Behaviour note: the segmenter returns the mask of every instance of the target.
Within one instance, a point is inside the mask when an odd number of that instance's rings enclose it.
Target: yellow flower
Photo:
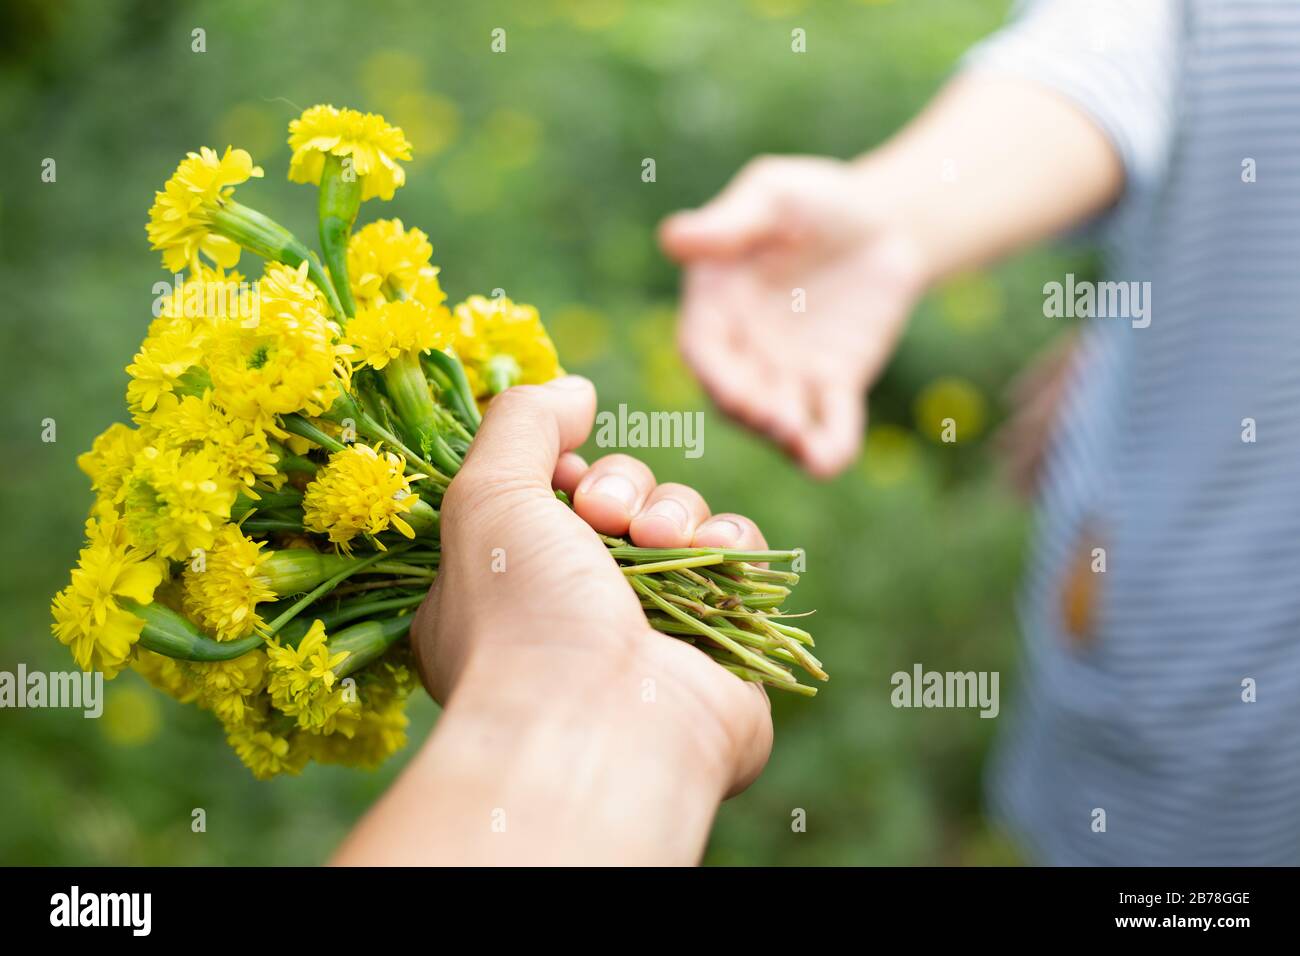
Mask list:
[[[472,296],[454,308],[458,326],[455,350],[465,366],[467,375],[477,397],[482,398],[515,384],[541,384],[563,374],[555,347],[533,306],[513,303],[509,298],[490,300],[482,296]]]
[[[982,433],[987,417],[985,400],[977,388],[963,378],[939,378],[925,387],[915,400],[914,410],[919,430],[932,440],[944,443],[964,442],[975,438]]]
[[[286,476],[277,470],[278,457],[261,428],[242,420],[229,418],[213,402],[211,391],[206,391],[203,396],[185,395],[178,400],[172,397],[160,404],[148,420],[167,445],[188,450],[204,445],[217,461],[220,474],[251,488],[260,478],[278,489],[285,482]]]
[[[295,717],[299,728],[315,732],[331,733],[341,711],[356,711],[355,703],[346,699],[341,688],[334,687],[338,680],[335,670],[350,654],[345,650],[331,655],[323,622],[316,620],[296,648],[273,641],[267,650],[269,675],[268,690],[273,705],[285,715]]]
[[[408,538],[414,537],[414,530],[402,517],[420,499],[411,491],[410,482],[421,476],[405,476],[403,460],[391,452],[381,453],[364,444],[354,444],[332,455],[328,463],[306,487],[303,501],[304,527],[309,531],[328,534],[331,541],[345,547],[359,534],[376,535],[392,526]]]
[[[338,396],[338,384],[346,374],[348,348],[338,341],[339,327],[325,316],[327,307],[317,288],[308,280],[306,262],[296,270],[270,263],[258,285],[259,321],[254,324],[231,320],[217,324],[207,354],[215,401],[231,419],[242,420],[280,438],[284,435],[274,416],[295,412],[316,415],[328,408]]]
[[[270,555],[261,551],[263,543],[248,539],[236,525],[226,525],[218,534],[213,548],[197,571],[192,564],[183,575],[184,591],[183,603],[188,616],[215,636],[217,640],[235,640],[251,633],[263,622],[256,610],[258,604],[276,599],[276,595],[267,578],[260,573],[260,567]]]
[[[121,605],[122,598],[148,605],[164,576],[165,565],[130,545],[126,526],[111,512],[102,510],[86,523],[87,545],[80,553],[78,564],[71,574],[71,582],[52,602],[53,632],[60,641],[71,648],[74,659],[83,670],[99,670],[111,678],[127,664],[144,625],[141,619]]]
[[[149,743],[157,737],[161,724],[161,719],[157,696],[141,687],[117,685],[106,697],[102,718],[98,723],[104,735],[112,744],[122,747],[138,747]]]
[[[890,424],[880,424],[872,426],[868,432],[861,464],[862,470],[873,484],[887,486],[900,483],[913,475],[920,462],[919,448],[913,433],[905,428]]]
[[[154,429],[164,445],[189,450],[208,441],[209,437],[224,426],[226,421],[224,414],[212,403],[211,392],[207,390],[202,397],[192,395],[170,396],[159,404],[147,418],[148,424]]]
[[[268,660],[265,651],[252,651],[232,660],[215,662],[195,662],[185,665],[192,678],[200,688],[199,705],[210,710],[227,726],[247,723],[257,705],[256,698],[264,687]]]
[[[364,310],[348,324],[346,331],[348,345],[352,345],[355,362],[367,364],[376,369],[383,369],[389,362],[405,352],[419,353],[451,346],[455,337],[455,328],[449,312],[444,308],[431,309],[416,301],[397,301],[386,303]]]
[[[373,221],[351,236],[348,248],[348,270],[354,296],[362,307],[377,305],[392,298],[398,290],[431,309],[439,309],[447,297],[439,282],[439,269],[431,265],[432,247],[423,231],[414,228],[407,230],[399,219]]]
[[[193,452],[152,444],[141,451],[115,499],[122,509],[133,540],[139,547],[155,551],[164,558],[188,560],[195,549],[210,550],[220,528],[227,523],[237,490],[235,482],[221,472],[219,462],[206,447]]]
[[[158,318],[150,325],[149,334],[154,335],[164,328],[174,325],[177,319],[187,319],[186,327],[198,329],[217,320],[238,319],[251,322],[256,321],[253,290],[239,272],[205,265],[200,261],[199,266],[186,275],[179,285],[174,284],[167,294],[156,298],[155,302]]]
[[[287,476],[276,468],[280,457],[270,446],[267,436],[261,429],[240,420],[229,420],[207,437],[222,473],[250,488],[259,478],[277,490],[286,482]]]
[[[362,179],[362,201],[378,196],[390,201],[396,189],[405,183],[405,173],[396,160],[410,161],[411,146],[400,128],[389,125],[382,116],[317,104],[290,123],[288,144],[293,151],[289,172],[290,181],[319,185],[326,154],[351,158],[354,173]]]
[[[161,191],[156,193],[147,229],[152,249],[162,251],[164,266],[174,273],[189,267],[197,271],[201,266],[200,253],[220,267],[229,268],[238,263],[240,248],[235,242],[210,230],[211,216],[233,193],[233,187],[252,177],[262,177],[263,170],[254,164],[246,151],[229,147],[221,158],[212,148],[204,147],[197,153],[189,152]]]
[[[95,439],[90,450],[78,456],[77,463],[80,469],[91,478],[92,488],[105,499],[111,501],[132,469],[136,458],[149,442],[149,436],[144,432],[120,423],[114,423]]]
[[[309,736],[304,740],[313,758],[322,763],[336,764],[373,769],[407,744],[406,730],[409,724],[405,711],[405,698],[390,701],[378,707],[365,703],[347,724],[347,731]]]
[[[127,388],[128,405],[137,418],[155,408],[163,397],[173,394],[187,371],[202,361],[202,348],[205,336],[189,319],[182,317],[163,317],[155,322],[132,362],[126,369],[131,378]]]
[[[166,693],[182,703],[191,703],[197,700],[201,694],[202,688],[193,678],[187,670],[187,663],[143,648],[139,648],[131,666],[156,688]]]
[[[313,759],[325,763],[374,768],[406,744],[406,729],[409,723],[405,710],[407,699],[416,682],[408,668],[397,660],[383,659],[356,673],[357,706],[339,712],[333,732],[304,736],[301,741],[309,750]],[[387,658],[401,658],[403,653],[396,647]]]
[[[281,773],[298,774],[306,763],[308,754],[288,737],[252,726],[236,726],[228,729],[227,741],[239,758],[258,780],[269,779]]]

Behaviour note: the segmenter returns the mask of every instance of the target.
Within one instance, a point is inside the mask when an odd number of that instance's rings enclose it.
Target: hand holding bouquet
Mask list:
[[[234,187],[263,174],[244,150],[190,152],[154,199],[147,234],[177,279],[128,370],[127,401],[133,425],[111,425],[78,460],[96,493],[78,566],[53,603],[54,631],[82,668],[112,676],[130,666],[173,697],[212,711],[241,760],[260,778],[300,770],[310,759],[374,767],[404,743],[405,701],[413,685],[404,636],[443,559],[438,528],[443,497],[462,465],[488,400],[513,385],[544,383],[563,373],[535,308],[476,295],[449,309],[426,234],[393,218],[352,230],[362,201],[393,198],[412,152],[402,131],[374,115],[316,105],[290,124],[290,179],[318,186],[320,258],[281,224],[234,199]],[[809,635],[780,611],[797,575],[765,566],[796,559],[796,551],[638,548],[609,537],[604,543],[656,629],[694,644],[738,677],[806,695],[816,691],[794,677],[794,666],[824,681]],[[244,249],[264,259],[263,275],[252,284],[235,271]]]

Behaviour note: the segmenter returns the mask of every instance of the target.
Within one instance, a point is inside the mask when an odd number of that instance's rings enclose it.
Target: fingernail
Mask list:
[[[569,389],[585,388],[589,383],[587,379],[581,376],[575,375],[568,375],[546,382],[547,386]]]
[[[670,498],[664,498],[655,503],[645,514],[649,516],[662,517],[672,522],[679,531],[685,532],[689,516],[686,508],[677,500]]]
[[[609,498],[622,504],[628,512],[632,512],[637,504],[638,494],[635,485],[623,475],[611,474],[601,477],[591,488],[588,494]]]
[[[697,533],[707,530],[730,544],[738,541],[742,533],[741,527],[729,519],[713,519],[706,523]]]

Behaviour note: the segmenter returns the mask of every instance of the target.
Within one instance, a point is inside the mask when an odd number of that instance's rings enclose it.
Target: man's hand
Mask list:
[[[635,595],[593,528],[654,547],[715,546],[761,549],[767,547],[754,523],[738,515],[711,515],[699,493],[680,485],[657,485],[649,468],[623,455],[608,456],[589,467],[570,450],[583,443],[594,421],[595,395],[589,381],[571,376],[546,385],[513,388],[493,400],[460,474],[449,487],[442,511],[443,566],[412,630],[411,641],[425,685],[445,709],[432,738],[339,854],[340,863],[492,862],[687,863],[698,861],[718,801],[748,784],[765,764],[773,739],[765,691],[726,672],[699,650],[650,629]],[[572,493],[577,513],[555,498],[553,487]]]
[[[666,252],[685,266],[679,337],[682,355],[719,406],[744,423],[774,439],[814,475],[828,477],[845,468],[855,458],[863,437],[865,393],[885,364],[924,283],[918,252],[900,230],[892,229],[872,206],[873,198],[859,167],[828,158],[762,158],[749,164],[716,199],[698,210],[676,214],[663,223],[660,240]]]
[[[724,547],[765,550],[766,543],[753,521],[737,515],[713,516],[700,494],[683,485],[657,485],[649,467],[625,455],[610,455],[589,468],[571,449],[584,443],[595,417],[595,393],[588,380],[572,376],[545,385],[514,388],[495,399],[443,506],[442,536],[444,564],[413,629],[412,639],[425,683],[436,700],[448,700],[466,673],[480,675],[491,691],[492,672],[502,657],[519,657],[556,681],[584,684],[590,676],[633,673],[666,685],[658,689],[675,697],[674,706],[692,710],[699,742],[728,775],[728,789],[749,782],[765,762],[772,734],[764,690],[732,677],[697,650],[650,629],[635,594],[595,533],[629,535],[635,545],[654,547]],[[553,487],[573,496],[574,510],[555,498]]]

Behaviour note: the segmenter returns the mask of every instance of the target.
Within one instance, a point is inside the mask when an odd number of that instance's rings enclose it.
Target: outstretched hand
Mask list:
[[[676,214],[664,221],[659,235],[665,252],[684,266],[678,342],[684,359],[722,410],[780,444],[813,475],[828,478],[850,465],[863,439],[866,392],[884,366],[924,284],[918,253],[901,233],[885,225],[859,167],[835,160],[809,157],[766,157],[748,164],[718,197],[699,209]]]

